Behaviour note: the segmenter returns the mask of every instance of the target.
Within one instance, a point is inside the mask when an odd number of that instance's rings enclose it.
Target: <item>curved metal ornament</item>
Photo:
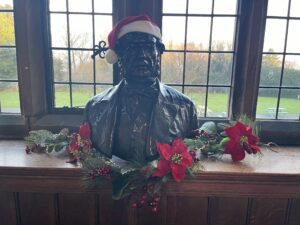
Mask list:
[[[106,47],[106,43],[105,41],[101,41],[97,44],[99,45],[94,45],[92,58],[95,59],[95,58],[98,54],[100,58],[104,59],[105,57],[105,52],[110,48]]]

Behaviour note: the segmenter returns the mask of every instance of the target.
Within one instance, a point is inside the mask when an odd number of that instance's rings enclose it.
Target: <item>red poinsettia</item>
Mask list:
[[[178,182],[180,182],[185,176],[186,172],[186,168],[192,166],[193,160],[191,156],[188,151],[188,148],[183,141],[183,139],[179,138],[174,140],[171,144],[164,144],[157,142],[156,143],[157,149],[162,159],[158,161],[157,169],[156,170],[153,174],[153,176],[160,177],[166,176],[170,171],[174,179]]]
[[[257,145],[259,138],[253,134],[252,127],[248,125],[244,125],[244,124],[238,121],[235,125],[225,129],[225,132],[229,138],[229,140],[226,144],[224,152],[224,154],[231,154],[232,160],[235,161],[239,161],[244,159],[245,157],[245,151],[250,154],[255,154],[261,151]]]
[[[68,162],[76,162],[79,158],[81,152],[82,152],[86,153],[90,151],[91,147],[90,135],[91,133],[90,128],[88,123],[84,123],[84,124],[80,126],[79,132],[75,134],[70,144],[67,148],[67,152],[72,156],[72,159]]]

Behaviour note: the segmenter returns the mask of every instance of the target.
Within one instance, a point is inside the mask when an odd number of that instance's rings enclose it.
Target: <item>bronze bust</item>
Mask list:
[[[86,120],[90,125],[92,132],[92,141],[95,148],[106,155],[110,157],[114,155],[126,160],[147,161],[152,160],[158,156],[155,143],[157,141],[164,143],[170,143],[174,138],[183,137],[190,137],[193,130],[197,128],[197,123],[196,110],[192,101],[187,97],[174,89],[163,84],[158,79],[160,72],[160,57],[164,50],[164,46],[159,38],[146,32],[130,32],[117,39],[114,49],[118,57],[118,65],[123,76],[123,78],[119,84],[92,98],[88,103],[86,107]]]

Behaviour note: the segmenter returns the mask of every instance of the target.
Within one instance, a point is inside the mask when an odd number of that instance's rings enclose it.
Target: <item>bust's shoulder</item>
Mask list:
[[[192,100],[187,96],[183,94],[175,89],[167,85],[160,83],[160,90],[165,99],[166,99],[170,102],[180,104],[193,104]]]

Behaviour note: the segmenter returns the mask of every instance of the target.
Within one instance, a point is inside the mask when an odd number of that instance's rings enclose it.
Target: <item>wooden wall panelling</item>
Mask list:
[[[290,199],[290,205],[291,203],[287,217],[287,224],[290,225],[300,225],[300,199]]]
[[[183,225],[181,224],[188,225],[206,225],[207,223],[208,200],[209,199],[205,197],[191,196],[172,196],[174,197],[169,196],[167,202],[167,215],[166,213],[167,219],[167,225]]]
[[[37,193],[31,193],[21,192],[23,193],[19,193],[19,199],[20,215],[21,225],[53,225],[57,224],[57,214],[55,200],[55,194]]]
[[[209,200],[209,224],[212,225],[244,225],[246,224],[247,216],[248,198],[243,198],[221,197],[210,197]]]
[[[256,199],[252,199],[252,203],[249,210],[250,215],[249,216],[249,220],[247,224],[252,225],[285,225],[286,212],[288,204],[288,199],[270,198],[254,198]]]
[[[58,201],[59,216],[59,220],[61,225],[97,225],[97,194],[88,194],[84,193],[76,194],[63,194],[59,194]]]
[[[135,224],[136,217],[135,212],[131,209],[129,208],[129,204],[128,199],[125,199],[116,201],[112,199],[111,194],[111,193],[103,193],[99,195],[99,207],[98,212],[99,224],[102,225],[113,225],[117,224],[120,225]]]
[[[15,193],[4,192],[0,192],[0,220],[1,224],[10,225],[14,225],[18,224],[17,214],[17,210],[15,198]]]

